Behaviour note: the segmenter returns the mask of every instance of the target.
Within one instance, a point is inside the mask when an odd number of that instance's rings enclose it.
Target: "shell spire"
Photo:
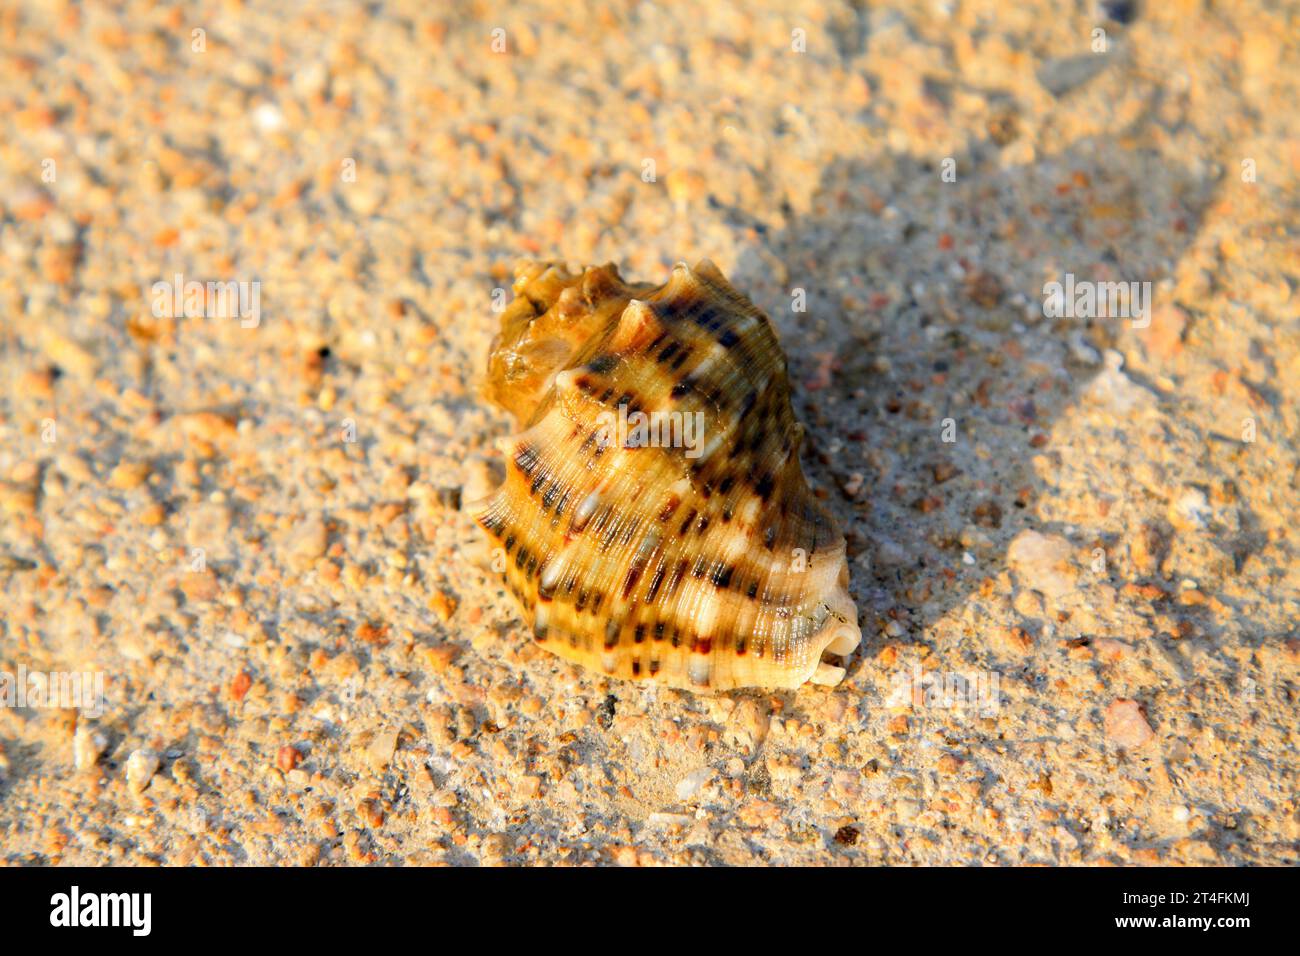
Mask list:
[[[505,552],[507,583],[532,627],[534,640],[561,657],[614,678],[651,681],[697,691],[839,683],[845,669],[827,656],[844,657],[860,643],[856,607],[849,595],[844,536],[808,488],[798,457],[802,431],[791,409],[786,362],[769,320],[706,259],[692,269],[679,263],[663,286],[625,283],[613,265],[591,267],[576,275],[553,263],[525,263],[516,267],[515,293],[489,357],[486,395],[514,415],[524,430],[507,441],[507,478],[475,517]]]

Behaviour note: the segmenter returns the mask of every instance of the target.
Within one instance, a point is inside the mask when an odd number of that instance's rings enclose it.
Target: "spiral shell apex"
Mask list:
[[[846,671],[833,659],[850,654],[860,641],[856,608],[850,596],[844,539],[833,519],[809,491],[798,459],[802,430],[791,409],[786,361],[769,320],[706,259],[692,269],[679,263],[663,286],[625,283],[614,265],[589,267],[576,276],[557,263],[522,263],[516,267],[515,294],[490,353],[487,396],[514,415],[523,431],[507,440],[507,477],[499,490],[478,508],[476,519],[505,552],[505,578],[541,646],[584,667],[618,679],[645,680],[696,691],[838,683]]]

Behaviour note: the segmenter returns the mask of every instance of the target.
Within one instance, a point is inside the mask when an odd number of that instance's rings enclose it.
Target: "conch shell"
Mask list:
[[[697,691],[839,683],[846,671],[822,655],[848,655],[860,641],[842,533],[807,487],[798,456],[803,431],[791,409],[786,361],[768,319],[706,259],[692,269],[679,263],[664,286],[625,283],[612,263],[571,274],[559,263],[522,263],[516,267],[515,299],[506,310],[489,358],[488,397],[513,414],[524,430],[506,441],[507,477],[499,490],[476,509],[476,520],[504,549],[506,579],[541,647],[592,670],[624,680],[646,680]]]

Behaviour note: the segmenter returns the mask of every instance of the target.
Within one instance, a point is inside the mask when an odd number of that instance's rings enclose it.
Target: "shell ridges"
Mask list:
[[[522,263],[516,269],[515,293],[489,357],[488,396],[514,415],[523,430],[505,443],[507,479],[476,515],[506,554],[506,579],[542,647],[602,674],[701,691],[838,682],[845,670],[823,655],[847,656],[860,642],[842,534],[807,486],[798,458],[802,430],[791,411],[785,360],[769,320],[705,258],[693,269],[679,262],[664,285],[628,284],[611,264],[573,272],[553,263]]]

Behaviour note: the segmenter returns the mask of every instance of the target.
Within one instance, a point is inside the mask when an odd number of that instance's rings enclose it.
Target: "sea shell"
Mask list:
[[[524,431],[506,441],[507,477],[498,492],[476,508],[476,519],[504,550],[505,578],[541,646],[584,667],[619,679],[646,680],[697,691],[839,683],[845,670],[822,655],[848,655],[860,641],[856,609],[850,596],[844,539],[831,516],[810,493],[798,460],[802,431],[791,410],[786,361],[769,320],[706,259],[692,269],[678,263],[665,285],[625,284],[614,265],[591,267],[576,276],[557,263],[523,263],[516,267],[515,299],[506,310],[489,358],[487,395],[515,416]]]

